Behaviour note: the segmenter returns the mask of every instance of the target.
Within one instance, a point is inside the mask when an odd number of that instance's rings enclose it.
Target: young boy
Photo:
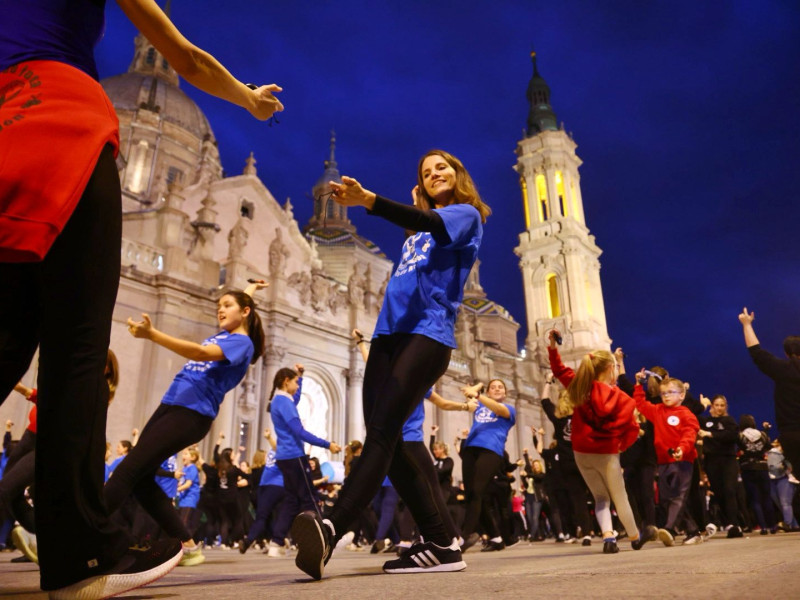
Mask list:
[[[653,423],[654,431],[654,440],[658,465],[660,503],[667,516],[664,528],[658,530],[658,538],[667,546],[673,546],[675,534],[675,526],[682,521],[685,527],[686,537],[683,544],[694,544],[702,541],[697,525],[690,515],[686,505],[692,477],[693,463],[697,455],[695,443],[699,425],[697,419],[688,408],[681,406],[686,394],[683,382],[674,378],[665,378],[660,385],[662,404],[654,405],[647,401],[645,392],[641,384],[647,377],[642,372],[636,375],[639,383],[635,388],[633,397],[640,413]]]

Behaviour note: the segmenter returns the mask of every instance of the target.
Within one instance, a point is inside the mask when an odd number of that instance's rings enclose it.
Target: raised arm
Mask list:
[[[265,438],[268,442],[273,450],[277,450],[277,442],[274,436],[270,430],[265,428],[264,432],[264,436]]]
[[[505,404],[492,399],[480,392],[484,387],[483,383],[479,382],[471,386],[466,386],[461,389],[465,396],[468,400],[467,405],[472,400],[478,400],[492,412],[498,416],[508,419],[511,415],[510,409]],[[478,407],[476,403],[475,409]]]
[[[138,322],[129,317],[127,321],[128,330],[134,337],[148,339],[159,345],[166,348],[187,359],[201,362],[210,361],[220,361],[226,359],[222,349],[216,344],[203,345],[168,335],[153,327],[149,315],[142,313],[143,320]]]
[[[359,329],[353,329],[351,336],[354,340],[355,345],[360,352],[365,363],[368,360],[369,352],[368,346],[363,334]]]
[[[252,89],[232,76],[213,56],[188,41],[175,26],[154,0],[116,0],[119,6],[134,25],[149,40],[184,79],[205,92],[247,109],[256,119],[263,120],[270,118],[274,112],[283,110],[283,105],[272,93],[281,91],[280,87],[274,84],[267,85]]]
[[[748,348],[759,345],[759,341],[754,330],[753,323],[755,316],[754,312],[749,313],[746,307],[744,307],[742,313],[739,314],[738,319],[742,325],[745,343]]]
[[[463,402],[447,400],[434,391],[432,391],[429,399],[436,406],[443,410],[452,411],[470,411],[470,401]],[[477,402],[473,400],[471,401],[475,404],[475,408],[477,408]]]

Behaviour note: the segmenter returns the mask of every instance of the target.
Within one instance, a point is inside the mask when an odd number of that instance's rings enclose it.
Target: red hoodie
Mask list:
[[[590,454],[616,454],[625,450],[635,442],[639,433],[639,427],[633,418],[634,400],[620,389],[595,380],[592,385],[589,400],[580,406],[575,407],[572,419],[572,446],[575,451]],[[562,363],[557,349],[548,348],[551,368],[554,374],[566,388],[576,375],[573,370]]]
[[[654,443],[658,464],[665,464],[676,462],[668,452],[670,448],[674,450],[681,448],[683,452],[682,461],[692,463],[697,456],[695,444],[699,425],[696,417],[688,408],[681,405],[669,407],[664,404],[652,404],[646,399],[646,395],[642,386],[637,384],[634,389],[634,398],[638,411],[654,425]]]

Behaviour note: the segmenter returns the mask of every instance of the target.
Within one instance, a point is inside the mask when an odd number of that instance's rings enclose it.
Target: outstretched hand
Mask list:
[[[342,182],[338,183],[332,181],[328,183],[332,189],[332,199],[339,204],[345,206],[363,206],[370,210],[374,205],[376,195],[372,192],[364,189],[356,179],[346,176],[342,176]]]
[[[248,110],[257,120],[266,120],[273,116],[275,112],[280,112],[284,110],[284,106],[279,99],[274,96],[274,93],[281,92],[282,88],[276,84],[269,84],[257,87],[251,91],[252,97],[252,104],[248,106]]]
[[[128,318],[127,323],[128,331],[135,337],[149,339],[153,329],[151,320],[148,314],[142,313],[143,321],[135,321],[131,318]]]

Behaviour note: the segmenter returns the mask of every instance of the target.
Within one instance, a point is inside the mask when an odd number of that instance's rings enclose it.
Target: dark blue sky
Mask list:
[[[756,310],[756,330],[764,346],[779,354],[784,335],[800,333],[798,300],[800,289],[795,245],[800,218],[800,76],[800,6],[795,2],[511,2],[333,1],[225,2],[172,0],[172,18],[189,39],[218,57],[240,80],[283,85],[281,123],[271,128],[250,118],[246,112],[181,84],[207,114],[217,138],[226,173],[239,174],[250,151],[255,153],[259,175],[280,202],[291,196],[301,226],[311,215],[310,189],[322,171],[331,129],[336,129],[339,171],[357,178],[368,188],[399,201],[408,201],[418,157],[435,146],[462,158],[494,212],[487,225],[481,256],[483,288],[526,328],[521,277],[513,250],[524,224],[514,151],[526,123],[528,107],[525,93],[531,73],[530,50],[535,47],[556,115],[578,144],[586,222],[601,249],[602,279],[610,337],[627,351],[629,369],[660,364],[691,383],[694,392],[727,394],[733,416],[750,411],[759,419],[773,419],[772,384],[751,365],[736,316],[744,305]],[[109,3],[107,35],[97,50],[101,77],[125,71],[132,57],[134,30],[114,3]],[[375,241],[393,260],[398,258],[403,233],[356,209],[349,212],[360,233]]]

